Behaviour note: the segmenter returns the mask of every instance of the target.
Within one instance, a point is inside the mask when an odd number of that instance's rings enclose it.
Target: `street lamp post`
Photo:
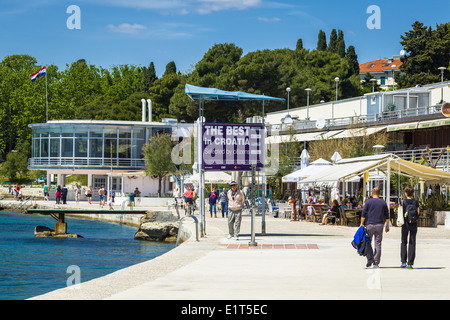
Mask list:
[[[372,92],[376,91],[375,90],[375,82],[377,82],[377,79],[376,79],[373,78],[369,80],[372,82]]]
[[[438,68],[441,72],[441,83],[445,82],[444,81],[443,76],[444,78],[444,71],[448,68],[444,67],[440,67]],[[443,86],[441,89],[441,101],[443,104]]]
[[[335,79],[336,85],[336,101],[338,101],[338,84],[340,79],[338,78],[340,77],[336,77]]]
[[[286,90],[288,94],[287,105],[287,109],[289,115],[289,96],[291,89],[289,86],[287,89],[286,87]]]
[[[395,91],[395,73],[396,65],[392,65],[391,68],[392,68],[393,80],[393,91]]]
[[[309,101],[310,91],[313,89],[307,88],[304,90],[307,91],[307,118],[305,119],[309,120],[310,119],[309,114]]]

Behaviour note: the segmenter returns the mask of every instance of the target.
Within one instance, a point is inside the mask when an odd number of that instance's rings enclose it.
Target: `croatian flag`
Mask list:
[[[38,71],[34,73],[30,76],[32,82],[34,82],[37,77],[46,75],[46,67],[44,66],[43,68]]]

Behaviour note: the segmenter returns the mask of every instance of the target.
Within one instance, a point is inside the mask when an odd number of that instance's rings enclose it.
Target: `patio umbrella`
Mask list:
[[[335,163],[340,160],[342,160],[342,158],[338,152],[336,151],[331,158],[332,162]]]
[[[310,157],[308,151],[305,149],[303,149],[303,150],[300,157],[301,161],[301,169],[308,167],[309,163],[309,159]]]

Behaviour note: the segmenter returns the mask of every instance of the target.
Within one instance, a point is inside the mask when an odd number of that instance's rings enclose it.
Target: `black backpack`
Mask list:
[[[418,213],[417,207],[413,204],[408,204],[406,208],[405,218],[406,218],[409,224],[412,224],[417,223],[419,218]]]

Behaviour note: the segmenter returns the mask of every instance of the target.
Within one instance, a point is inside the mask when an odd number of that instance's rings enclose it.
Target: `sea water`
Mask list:
[[[0,300],[20,300],[43,294],[67,286],[68,280],[74,273],[74,267],[79,270],[80,282],[85,282],[92,279],[100,277],[126,267],[152,259],[174,248],[175,244],[169,244],[134,240],[134,235],[138,228],[115,223],[67,217],[68,232],[78,234],[85,238],[39,238],[34,236],[34,228],[40,224],[54,229],[55,220],[49,216],[35,215],[27,215],[19,213],[0,211]]]

